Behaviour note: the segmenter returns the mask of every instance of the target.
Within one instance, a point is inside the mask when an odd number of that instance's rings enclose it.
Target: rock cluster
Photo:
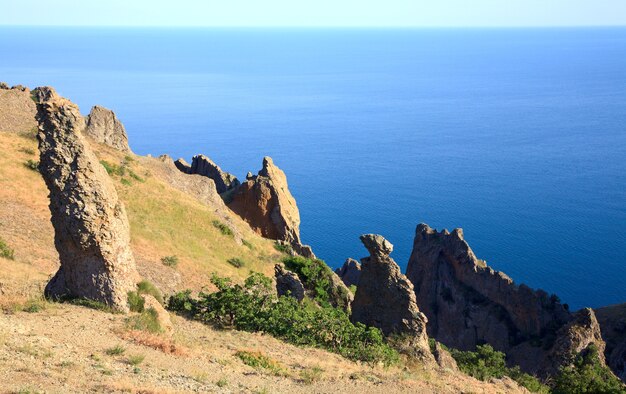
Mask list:
[[[101,106],[95,105],[91,110],[87,118],[85,133],[94,140],[100,143],[105,144],[123,152],[130,152],[126,131],[122,123],[119,121],[114,112]]]
[[[80,132],[84,122],[76,105],[57,95],[51,90],[44,90],[50,93],[37,104],[38,134],[40,157],[39,169],[50,192],[51,221],[55,230],[55,244],[62,265],[46,287],[45,294],[51,297],[81,297],[102,302],[118,310],[127,311],[127,293],[135,289],[139,278],[130,246],[129,225],[124,207],[109,177]]]
[[[190,165],[182,159],[178,159],[175,163],[176,167],[182,172],[189,174],[195,174],[207,177],[213,180],[215,184],[218,193],[221,194],[238,187],[240,184],[239,180],[234,175],[224,171],[209,158],[203,155],[197,155],[192,158],[192,164]]]
[[[393,245],[380,235],[368,234],[360,236],[361,241],[369,252],[371,256],[361,259],[362,267],[360,280],[352,305],[352,312],[351,319],[355,322],[360,322],[368,326],[379,327],[385,336],[398,334],[407,341],[402,347],[410,350],[412,354],[422,359],[432,361],[426,330],[428,319],[418,308],[412,284],[401,272],[399,267],[389,255],[393,249]]]
[[[289,296],[293,297],[299,301],[303,300],[305,296],[305,289],[297,274],[287,270],[285,268],[282,264],[275,264],[275,272],[276,288],[278,296]]]
[[[37,109],[34,101],[31,97],[31,92],[26,88],[19,85],[11,88],[4,82],[0,82],[0,132],[7,132],[24,134],[28,133],[32,133],[36,130],[37,124],[35,117]]]
[[[264,157],[263,162],[263,167],[256,176],[243,182],[235,191],[232,196],[232,200],[227,206],[246,221],[257,232],[266,238],[285,241],[291,244],[300,242],[299,226],[300,222],[300,216],[295,200],[289,191],[285,174],[275,165],[270,157]]]
[[[347,258],[342,267],[336,269],[335,272],[341,279],[345,285],[349,287],[353,285],[358,286],[359,281],[361,273],[361,264],[352,258]]]

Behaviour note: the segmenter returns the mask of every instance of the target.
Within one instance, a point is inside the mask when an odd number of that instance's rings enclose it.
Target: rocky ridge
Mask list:
[[[239,180],[234,175],[224,171],[208,157],[200,154],[193,157],[192,160],[192,164],[190,165],[182,159],[176,160],[175,165],[182,172],[188,174],[195,174],[207,177],[214,181],[217,192],[221,194],[233,189],[234,189],[240,185]]]

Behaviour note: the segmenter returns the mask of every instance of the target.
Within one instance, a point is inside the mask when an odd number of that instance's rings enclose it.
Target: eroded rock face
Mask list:
[[[257,175],[248,179],[237,188],[232,195],[232,200],[227,206],[245,220],[256,232],[266,238],[285,241],[291,244],[300,244],[300,236],[299,231],[300,217],[296,202],[289,190],[284,172],[275,166],[271,158],[265,157],[263,161],[263,167]]]
[[[224,171],[209,158],[203,155],[197,155],[192,158],[192,165],[187,164],[183,159],[177,160],[175,164],[183,173],[201,175],[209,178],[213,180],[219,195],[233,189],[240,185],[239,180],[234,175]]]
[[[514,346],[533,337],[542,337],[569,321],[570,314],[557,298],[539,290],[535,291],[524,285],[517,285],[505,274],[492,269],[476,257],[464,238],[461,228],[450,233],[446,230],[439,232],[421,223],[417,228],[412,252],[407,269],[407,276],[414,284],[418,304],[429,320],[428,331],[430,336],[448,346],[464,350],[473,350],[477,344],[488,343],[498,350],[508,352]]]
[[[297,274],[290,271],[286,270],[282,264],[275,264],[275,273],[276,287],[278,296],[290,296],[295,298],[299,301],[303,301],[305,294],[305,289]]]
[[[87,118],[86,123],[86,134],[98,142],[105,144],[123,152],[130,152],[126,131],[123,125],[118,119],[113,111],[100,106],[93,106]]]
[[[52,92],[37,105],[39,128],[40,171],[50,192],[50,208],[55,235],[55,245],[59,254],[61,266],[46,287],[45,294],[51,297],[82,297],[102,302],[118,310],[127,311],[127,292],[134,290],[139,278],[130,246],[129,226],[125,210],[109,177],[81,134],[82,118],[76,105]]]
[[[595,313],[600,324],[602,337],[606,343],[606,347],[605,352],[607,364],[612,370],[622,381],[626,382],[626,304],[619,304],[596,309]]]
[[[402,334],[408,341],[405,347],[410,349],[420,358],[432,360],[426,331],[427,317],[418,309],[412,284],[401,272],[399,267],[389,255],[393,249],[393,245],[380,235],[368,234],[359,237],[369,252],[371,256],[361,259],[362,267],[360,280],[352,305],[352,321],[380,328],[384,335]]]
[[[359,281],[361,273],[361,264],[351,258],[347,258],[342,267],[336,269],[335,272],[341,279],[345,285],[349,287],[353,285],[358,286]]]

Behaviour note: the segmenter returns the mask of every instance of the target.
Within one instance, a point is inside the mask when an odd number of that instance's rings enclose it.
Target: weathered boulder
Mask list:
[[[291,244],[301,244],[299,231],[300,217],[296,202],[289,190],[285,173],[275,165],[270,157],[264,157],[263,162],[263,168],[259,171],[258,175],[246,180],[235,190],[228,206],[234,212],[244,219],[256,232],[266,238],[285,241]]]
[[[342,267],[336,269],[335,272],[341,279],[345,285],[349,287],[353,285],[358,286],[359,281],[361,273],[361,264],[351,258],[347,258]]]
[[[276,287],[278,296],[286,296],[288,295],[300,301],[304,300],[305,293],[305,289],[297,274],[290,271],[286,270],[282,264],[275,264],[275,273]]]
[[[360,322],[368,326],[379,327],[385,336],[397,334],[406,341],[401,346],[403,351],[409,351],[414,355],[425,360],[434,361],[433,357],[430,352],[426,330],[427,318],[419,309],[416,302],[412,284],[401,272],[399,267],[389,255],[393,249],[393,245],[380,235],[368,234],[360,236],[361,241],[370,253],[369,257],[361,259],[362,265],[361,275],[352,306],[351,321]]]
[[[565,306],[561,304],[558,298],[540,290],[535,291],[524,285],[516,285],[506,274],[491,269],[483,260],[478,260],[465,240],[461,229],[456,229],[451,233],[446,230],[439,232],[422,223],[417,228],[412,252],[407,269],[407,277],[413,282],[418,304],[429,320],[428,334],[448,346],[464,350],[473,350],[477,344],[490,343],[495,349],[508,353],[512,347],[531,338],[544,337],[570,320],[570,314]]]
[[[170,316],[168,312],[154,296],[147,294],[140,294],[144,301],[144,310],[148,310],[153,309],[156,313],[156,319],[162,329],[167,333],[171,333],[173,326]]]
[[[80,132],[81,118],[77,105],[53,93],[37,104],[39,127],[38,135],[40,155],[39,169],[50,192],[51,221],[55,230],[55,244],[62,265],[46,287],[45,294],[51,297],[81,297],[102,302],[117,310],[128,311],[127,293],[135,289],[139,277],[130,245],[129,225],[125,210],[108,175]]]
[[[184,173],[201,175],[209,178],[213,180],[219,195],[233,189],[240,185],[239,180],[234,175],[224,171],[215,163],[209,158],[201,154],[193,157],[191,165],[188,165],[184,160],[180,159],[175,163],[177,168]]]
[[[95,105],[91,110],[87,118],[85,133],[94,140],[100,143],[105,144],[123,152],[130,152],[126,131],[122,123],[119,121],[114,112],[101,106]]]
[[[438,366],[444,369],[448,369],[454,371],[458,371],[458,366],[455,360],[450,353],[442,347],[440,343],[435,341],[432,349],[431,350],[436,362]]]

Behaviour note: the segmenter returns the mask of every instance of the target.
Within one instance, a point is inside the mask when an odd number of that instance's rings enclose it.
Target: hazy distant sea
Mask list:
[[[270,155],[286,173],[301,212],[303,240],[334,268],[348,257],[360,258],[367,254],[357,237],[366,232],[381,233],[395,245],[394,259],[405,268],[417,223],[425,222],[436,228],[464,227],[466,238],[478,256],[518,281],[556,293],[573,307],[595,306],[626,301],[626,29],[345,30],[159,29],[0,28],[0,81],[33,86],[48,84],[78,103],[85,114],[94,103],[113,108],[126,125],[134,152],[171,155],[188,159],[197,152],[207,154],[225,169],[244,179],[246,171],[259,171],[263,155]]]

